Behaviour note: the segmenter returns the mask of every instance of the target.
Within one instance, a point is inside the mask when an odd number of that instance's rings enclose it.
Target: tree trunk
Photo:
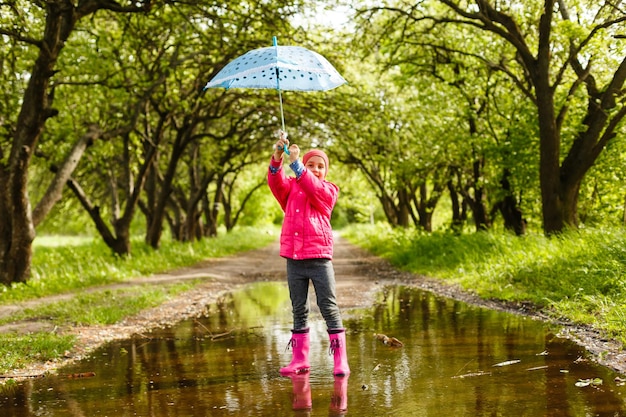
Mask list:
[[[419,224],[422,229],[427,232],[432,232],[432,220],[434,209],[434,207],[430,207],[428,203],[427,193],[427,187],[424,182],[420,187],[420,200],[416,202],[416,209],[418,213],[419,220]]]
[[[123,211],[120,210],[120,205],[116,183],[117,178],[109,178],[111,184],[110,189],[112,204],[111,214],[112,218],[112,231],[102,217],[100,212],[100,208],[92,203],[80,185],[71,178],[66,181],[69,187],[90,216],[98,232],[106,244],[117,255],[127,255],[131,253],[130,228],[136,209],[139,204],[139,199],[148,175],[151,171],[156,154],[156,146],[148,148],[144,148],[146,152],[133,182],[133,176],[127,174],[127,180],[123,189],[126,198]],[[130,172],[130,157],[128,136],[131,126],[117,132],[125,134],[125,143],[124,162],[127,168],[126,173]]]
[[[476,231],[488,230],[491,226],[491,222],[487,214],[486,201],[487,200],[486,191],[483,185],[482,177],[485,161],[484,155],[479,158],[475,157],[473,165],[473,178],[474,198],[472,201],[472,208]]]
[[[381,194],[378,195],[379,202],[380,202],[387,221],[391,225],[395,227],[399,225],[398,222],[397,210],[393,203],[392,199],[387,195],[382,193],[385,191],[381,189]]]
[[[130,237],[127,229],[125,234],[123,228],[116,228],[116,234],[113,234],[102,217],[100,212],[100,208],[91,202],[80,185],[74,179],[69,179],[67,183],[69,187],[90,216],[98,232],[101,236],[108,247],[112,249],[113,252],[119,255],[126,255],[130,253]]]
[[[217,236],[217,215],[218,211],[216,207],[220,207],[218,203],[212,203],[207,195],[202,199],[203,203],[203,211],[205,219],[204,232],[204,237],[213,237]]]
[[[429,195],[426,183],[422,183],[419,187],[419,200],[416,196],[414,203],[418,214],[419,220],[418,225],[424,230],[428,232],[432,232],[432,222],[433,214],[443,192],[445,185],[436,176],[432,180],[434,184],[432,190]]]
[[[185,141],[182,136],[182,131],[178,133],[175,143],[172,148],[172,153],[168,162],[167,170],[165,174],[155,202],[155,206],[151,209],[151,216],[146,235],[145,241],[155,249],[159,249],[163,228],[163,223],[168,202],[172,190],[172,186],[176,173],[176,168],[182,156],[185,146]]]
[[[398,199],[397,210],[398,214],[397,225],[403,228],[408,228],[410,224],[409,220],[410,216],[410,202],[411,202],[409,194],[405,188],[398,189]]]
[[[7,284],[15,282],[26,282],[30,276],[30,270],[32,255],[32,242],[35,237],[35,233],[28,190],[28,173],[31,160],[40,139],[46,120],[57,113],[49,105],[48,89],[58,56],[74,26],[75,20],[72,8],[67,10],[49,1],[48,6],[43,39],[39,44],[39,54],[31,71],[17,122],[7,166],[5,166],[6,178],[3,195],[2,228],[3,234],[0,238],[3,242],[0,246],[3,251],[0,257],[0,282]]]
[[[447,187],[450,195],[451,203],[452,214],[451,229],[458,232],[462,231],[464,220],[465,220],[462,214],[460,199],[452,180],[447,181]]]
[[[518,236],[523,236],[526,232],[526,222],[523,216],[522,210],[519,208],[517,199],[514,197],[509,180],[510,174],[509,170],[505,168],[501,181],[500,180],[501,187],[504,192],[504,198],[495,205],[494,206],[494,212],[499,210],[503,217],[505,229],[512,231]]]
[[[561,232],[565,225],[561,188],[560,161],[560,135],[556,127],[553,97],[546,78],[545,82],[538,82],[541,86],[536,86],[540,137],[540,183],[542,202],[543,229],[546,236]]]

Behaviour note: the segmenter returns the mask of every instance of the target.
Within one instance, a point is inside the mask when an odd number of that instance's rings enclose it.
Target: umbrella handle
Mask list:
[[[281,132],[285,134],[285,136],[284,138],[287,142],[287,144],[284,144],[282,147],[283,152],[287,154],[288,155],[290,155],[290,153],[288,148],[288,144],[289,142],[287,138],[287,134],[285,130],[284,131],[284,126],[283,124],[283,129]]]

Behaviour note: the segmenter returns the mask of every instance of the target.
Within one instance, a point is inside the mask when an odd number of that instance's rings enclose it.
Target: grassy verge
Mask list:
[[[47,238],[35,245],[33,254],[32,277],[27,284],[16,284],[11,287],[0,287],[0,304],[25,300],[69,292],[91,287],[110,284],[134,278],[162,272],[194,264],[204,259],[226,256],[238,252],[262,247],[276,239],[276,231],[270,228],[242,228],[214,238],[191,243],[185,243],[169,241],[163,243],[160,249],[155,250],[138,238],[132,242],[132,254],[127,257],[114,256],[101,240],[76,241],[71,244],[59,244],[58,239]]]
[[[0,343],[1,360],[2,362],[0,369],[7,371],[7,370],[23,368],[34,362],[45,362],[56,359],[63,355],[65,351],[71,349],[74,343],[74,338],[70,336],[62,336],[49,333],[38,333],[27,335],[14,335],[8,334],[2,335]]]
[[[193,287],[198,281],[154,287],[141,285],[140,278],[129,287],[113,291],[105,290],[87,293],[88,288],[114,283],[195,264],[201,260],[225,256],[247,250],[263,247],[276,239],[276,230],[269,228],[243,228],[215,238],[193,243],[165,242],[159,250],[154,250],[139,241],[133,242],[133,254],[125,258],[116,257],[99,241],[75,241],[70,244],[64,244],[57,239],[46,239],[35,248],[33,263],[33,278],[26,284],[20,284],[0,289],[0,304],[71,292],[76,293],[70,300],[53,302],[12,314],[10,318],[0,319],[0,325],[25,320],[45,320],[60,326],[112,324],[148,308],[159,305],[170,298]],[[0,334],[0,374],[10,373],[12,369],[22,368],[32,363],[57,359],[73,346],[74,338],[42,332],[26,335]]]
[[[13,314],[8,318],[0,319],[0,325],[12,322],[28,320],[32,321],[39,320],[44,320],[59,326],[78,325],[100,325],[113,324],[125,318],[136,314],[145,309],[154,307],[183,292],[192,288],[196,282],[188,282],[179,284],[147,288],[136,286],[114,291],[105,290],[92,293],[85,293],[76,295],[69,300],[50,303],[34,308],[28,308]],[[0,333],[0,347],[2,336]]]
[[[443,233],[426,234],[411,230],[393,230],[385,225],[351,227],[342,232],[345,237],[375,254],[385,257],[396,266],[416,273],[457,283],[482,297],[518,302],[531,302],[552,316],[592,326],[609,336],[626,344],[626,230],[617,228],[571,231],[557,237],[547,238],[542,235],[515,236],[501,233],[478,233],[462,235]]]

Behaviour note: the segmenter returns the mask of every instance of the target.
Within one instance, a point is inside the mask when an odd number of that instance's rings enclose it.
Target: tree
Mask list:
[[[365,71],[359,76],[354,76],[351,81],[352,88],[347,88],[339,94],[331,109],[325,111],[323,127],[332,132],[331,138],[340,138],[332,143],[331,150],[341,163],[354,167],[361,171],[374,190],[388,222],[394,226],[407,227],[413,225],[432,231],[432,215],[445,187],[445,178],[441,174],[448,137],[442,140],[440,120],[445,120],[448,113],[434,96],[424,101],[416,99],[426,95],[417,87],[397,88],[384,77],[376,81],[371,80],[372,73]],[[433,109],[440,109],[439,114],[432,116]]]
[[[543,229],[549,235],[578,225],[578,204],[580,188],[583,180],[609,142],[614,138],[626,114],[626,108],[622,103],[624,81],[626,80],[626,52],[621,39],[626,19],[617,5],[609,1],[587,3],[582,1],[548,0],[530,2],[477,0],[465,2],[450,0],[433,0],[408,8],[379,8],[403,16],[408,24],[417,25],[422,28],[421,34],[425,36],[435,27],[465,28],[468,37],[491,37],[493,47],[480,51],[467,51],[462,47],[466,44],[443,37],[438,42],[438,46],[465,56],[472,56],[485,67],[505,73],[514,84],[536,107],[540,143],[539,150],[539,171],[542,205]],[[414,38],[403,42],[417,42]]]
[[[0,167],[0,180],[4,185],[0,201],[0,282],[7,284],[15,282],[25,282],[29,278],[32,253],[32,242],[35,237],[32,209],[28,189],[30,164],[39,144],[46,122],[58,113],[53,106],[53,92],[50,88],[50,82],[55,77],[57,60],[75,28],[78,21],[101,10],[107,10],[114,13],[134,13],[150,11],[150,0],[133,1],[127,6],[111,0],[81,0],[76,3],[66,0],[51,0],[44,3],[36,1],[19,1],[0,5],[11,17],[1,22],[0,33],[18,43],[34,48],[33,61],[27,71],[28,75],[17,116],[9,129],[10,140],[3,143]],[[26,20],[32,25],[20,26]]]
[[[167,82],[152,99],[150,111],[161,116],[168,115],[171,121],[151,174],[142,207],[147,219],[146,242],[156,248],[160,245],[165,220],[169,222],[175,237],[186,240],[217,234],[217,207],[227,203],[223,188],[227,175],[236,173],[251,162],[250,157],[260,156],[252,149],[259,149],[258,136],[253,134],[254,129],[267,130],[272,117],[264,98],[257,94],[245,91],[212,90],[201,92],[205,83],[227,63],[249,50],[269,45],[273,32],[290,32],[291,28],[285,17],[293,13],[291,1],[268,8],[255,1],[202,6],[201,2],[190,10],[179,8],[178,15],[190,17],[182,30],[174,32],[168,42],[180,50],[177,68],[173,68]],[[212,182],[216,182],[214,202],[210,204],[207,194]],[[200,223],[200,213],[205,215],[204,231]],[[205,21],[216,22],[213,26],[205,27]],[[258,121],[261,113],[265,121]]]
[[[88,160],[83,162],[68,184],[92,220],[97,231],[113,252],[123,255],[130,253],[130,229],[138,207],[146,218],[145,240],[155,248],[159,247],[164,222],[168,221],[174,238],[182,240],[197,239],[217,233],[218,221],[214,205],[208,202],[207,193],[215,182],[233,171],[222,171],[222,167],[237,167],[238,151],[255,156],[247,147],[252,140],[241,140],[242,132],[260,124],[249,123],[267,108],[262,97],[234,91],[203,92],[202,87],[220,68],[247,49],[267,45],[271,39],[269,32],[288,26],[279,16],[288,13],[289,1],[280,9],[248,7],[252,2],[228,4],[197,2],[163,4],[152,8],[152,15],[105,15],[92,19],[91,25],[77,36],[66,55],[69,61],[62,84],[76,86],[65,97],[68,103],[78,100],[89,100],[81,106],[83,120],[97,119],[99,124],[113,129],[106,142],[100,142]],[[90,54],[98,54],[98,66],[89,65]],[[201,214],[205,215],[207,222],[201,225]],[[276,22],[269,25],[262,25],[266,21]],[[236,213],[231,220],[236,223]]]

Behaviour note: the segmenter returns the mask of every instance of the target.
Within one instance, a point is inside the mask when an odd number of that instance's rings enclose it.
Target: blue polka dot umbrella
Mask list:
[[[321,55],[306,48],[294,46],[278,46],[276,37],[273,37],[273,46],[256,49],[248,52],[230,62],[207,83],[204,89],[213,88],[227,88],[276,89],[279,94],[282,128],[285,132],[285,127],[282,100],[282,91],[324,91],[333,89],[347,82],[332,65]]]

